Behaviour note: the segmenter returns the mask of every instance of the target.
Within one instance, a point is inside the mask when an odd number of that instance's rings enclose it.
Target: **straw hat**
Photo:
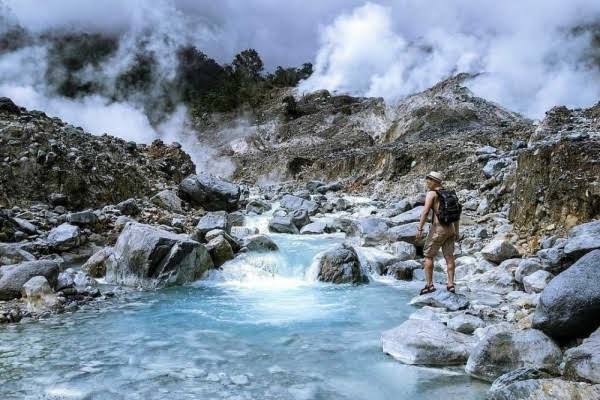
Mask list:
[[[442,183],[443,179],[443,177],[441,173],[435,171],[431,171],[426,177],[428,179],[430,179],[439,183]]]

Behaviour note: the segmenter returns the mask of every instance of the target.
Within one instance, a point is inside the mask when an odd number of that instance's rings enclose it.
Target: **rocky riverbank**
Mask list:
[[[192,282],[243,253],[277,251],[277,245],[267,236],[243,224],[246,217],[270,212],[269,231],[295,235],[344,232],[346,242],[316,256],[314,279],[335,284],[368,284],[372,280],[423,280],[422,242],[414,237],[424,198],[419,192],[421,172],[435,168],[435,159],[408,157],[403,173],[358,180],[351,176],[355,169],[337,170],[336,180],[296,180],[268,185],[238,184],[198,171],[178,145],[155,141],[148,147],[105,136],[93,136],[56,119],[18,107],[7,99],[0,100],[0,205],[0,322],[11,322],[98,305],[128,288],[152,289]],[[445,291],[445,262],[440,256],[435,261],[436,292],[411,299],[416,311],[399,326],[382,334],[382,350],[402,363],[433,366],[464,365],[466,374],[492,383],[489,399],[593,398],[600,395],[600,366],[598,349],[600,296],[597,286],[600,257],[600,217],[597,149],[600,136],[598,105],[587,110],[552,109],[537,128],[514,114],[501,112],[470,97],[452,81],[406,101],[403,118],[416,113],[411,104],[420,104],[431,95],[441,96],[446,113],[458,107],[457,124],[471,104],[480,104],[480,111],[470,117],[467,131],[457,128],[441,139],[439,126],[429,123],[400,132],[400,124],[380,137],[381,145],[368,140],[364,152],[396,143],[385,150],[397,155],[415,151],[421,146],[452,146],[447,154],[457,154],[448,185],[456,187],[464,207],[460,243],[457,247],[457,294]],[[328,99],[324,108],[345,106],[351,116],[379,103],[362,100]],[[314,178],[317,173],[301,163],[297,178]],[[459,139],[475,138],[485,124],[483,136],[463,146]],[[496,137],[501,126],[511,126],[500,139]],[[457,106],[447,98],[461,95]],[[330,177],[335,164],[320,175]],[[429,107],[423,117],[437,115]],[[312,118],[324,111],[311,109]]]

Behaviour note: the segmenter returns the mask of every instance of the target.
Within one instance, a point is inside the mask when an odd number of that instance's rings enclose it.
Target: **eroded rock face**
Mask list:
[[[235,184],[206,173],[202,173],[195,175],[191,175],[185,178],[179,185],[179,192],[180,196],[195,205],[200,206],[209,211],[217,211],[221,210],[228,211],[234,211],[238,208],[241,192],[240,187]]]
[[[368,278],[362,273],[359,259],[355,250],[350,246],[343,244],[336,247],[323,253],[319,261],[317,280],[334,283],[340,284],[347,283],[359,284],[368,282]]]
[[[46,260],[40,260],[38,261],[29,261],[18,264],[4,266],[0,267],[0,300],[10,300],[21,296],[21,290],[24,284],[35,276],[44,276],[49,283],[51,287],[56,287],[57,279],[59,272],[58,262]]]
[[[113,256],[108,258],[107,265],[106,278],[107,282],[129,286],[157,287],[182,284],[199,279],[213,264],[207,249],[199,243],[190,239],[184,235],[179,235],[147,225],[136,223],[128,223],[121,233],[113,250]]]
[[[562,357],[561,349],[547,336],[543,332],[533,329],[529,329],[521,331],[502,332],[486,336],[479,342],[470,355],[465,369],[467,373],[474,377],[491,382],[500,376],[512,370],[525,367],[543,369],[558,372],[558,366]]]
[[[570,349],[565,352],[564,359],[565,363],[564,370],[564,374],[568,379],[596,383],[600,383],[600,329],[597,329],[592,335],[583,341],[581,345]]]
[[[396,328],[383,332],[382,337],[383,352],[406,364],[423,365],[452,365],[463,364],[467,359],[470,351],[474,344],[473,339],[469,336],[447,328],[444,324],[438,321],[409,319]]]
[[[580,258],[577,262],[554,278],[543,290],[533,318],[533,326],[556,338],[563,339],[578,337],[584,337],[597,329],[600,324],[600,280],[600,250],[595,250]]]

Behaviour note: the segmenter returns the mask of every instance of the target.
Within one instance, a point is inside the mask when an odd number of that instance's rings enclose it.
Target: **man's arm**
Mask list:
[[[422,237],[423,231],[423,227],[426,221],[428,215],[433,206],[433,202],[436,194],[434,191],[429,191],[426,196],[425,204],[421,214],[416,236],[418,240]]]
[[[461,222],[458,221],[454,222],[455,236],[455,240],[458,241],[460,240],[460,229],[459,227],[460,223]]]

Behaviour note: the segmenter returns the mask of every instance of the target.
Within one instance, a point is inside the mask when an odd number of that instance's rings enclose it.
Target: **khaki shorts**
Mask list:
[[[455,232],[453,227],[447,227],[436,225],[438,226],[432,226],[426,238],[423,253],[424,257],[434,258],[441,247],[442,252],[445,257],[454,255],[455,237]]]

